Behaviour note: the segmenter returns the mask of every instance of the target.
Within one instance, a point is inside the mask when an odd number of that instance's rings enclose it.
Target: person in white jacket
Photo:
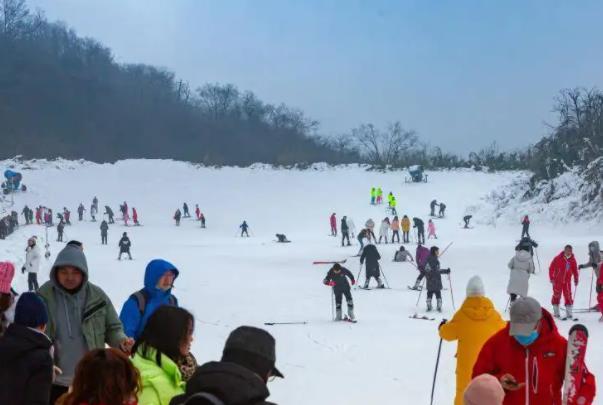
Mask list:
[[[388,234],[390,226],[390,221],[388,217],[386,217],[381,223],[379,232],[379,236],[378,243],[380,244],[383,237],[385,240],[386,245],[388,242]]]
[[[518,246],[514,257],[510,261],[508,265],[510,272],[510,277],[507,289],[507,292],[510,296],[511,303],[519,296],[524,297],[528,296],[529,279],[531,274],[534,274],[535,270],[534,263],[528,247],[520,247]]]
[[[348,226],[349,232],[349,236],[353,239],[355,239],[356,231],[355,225],[352,219],[352,218],[346,216],[346,221]]]
[[[40,249],[37,243],[37,238],[34,236],[28,240],[28,245],[26,249],[26,260],[25,264],[22,268],[22,273],[28,272],[28,285],[29,291],[37,291],[39,287],[37,279],[37,274],[39,270],[41,255]]]

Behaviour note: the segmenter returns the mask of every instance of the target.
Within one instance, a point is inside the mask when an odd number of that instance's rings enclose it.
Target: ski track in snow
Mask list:
[[[472,219],[474,229],[463,230],[460,221],[468,208],[480,212],[493,212],[481,197],[512,182],[515,173],[488,174],[462,170],[429,173],[429,184],[404,184],[405,172],[377,173],[357,167],[330,168],[320,164],[307,171],[271,169],[262,164],[249,168],[203,168],[187,163],[164,160],[129,160],[108,164],[61,160],[29,162],[22,172],[29,191],[14,197],[19,213],[26,202],[31,208],[41,204],[57,210],[66,205],[72,212],[73,227],[66,227],[64,240],[83,240],[92,282],[104,288],[119,311],[127,296],[141,287],[146,263],[157,256],[173,262],[181,271],[173,290],[182,306],[192,311],[197,318],[193,351],[200,363],[220,358],[227,334],[238,325],[248,324],[266,328],[277,338],[277,364],[287,379],[269,383],[272,401],[285,404],[368,404],[427,403],[429,397],[438,344],[437,327],[441,319],[453,317],[450,291],[443,291],[444,313],[434,312],[435,321],[411,320],[418,294],[405,288],[413,284],[418,272],[409,264],[391,262],[396,245],[379,245],[381,263],[392,290],[352,291],[358,324],[331,322],[331,291],[321,283],[330,265],[312,265],[313,260],[349,260],[343,265],[358,274],[357,241],[351,248],[340,248],[340,240],[329,236],[329,214],[352,217],[358,232],[369,217],[378,225],[385,215],[385,208],[369,206],[370,186],[381,186],[386,194],[392,190],[398,199],[398,213],[428,219],[429,202],[434,198],[447,204],[447,218],[435,220],[439,238],[436,242],[441,248],[454,241],[442,259],[442,267],[451,267],[455,303],[458,309],[464,299],[466,281],[475,274],[482,275],[488,295],[502,313],[507,301],[508,262],[520,233],[519,216],[513,225],[487,217]],[[586,261],[588,242],[601,238],[595,224],[557,225],[534,218],[531,232],[539,244],[540,273],[531,279],[530,293],[549,309],[551,291],[547,274],[549,261],[569,242],[573,244],[580,263]],[[93,195],[99,197],[99,208],[109,204],[115,211],[123,201],[137,208],[142,227],[126,227],[119,221],[109,228],[109,246],[100,245],[99,222],[77,222],[77,205],[82,201],[88,211]],[[452,403],[455,390],[455,343],[443,343],[435,403]],[[0,244],[0,259],[14,260],[19,270],[23,262],[26,239],[34,234],[44,237],[44,227],[27,225]],[[207,230],[191,219],[183,219],[180,228],[174,225],[172,215],[186,200],[193,215],[196,202],[207,217]],[[587,365],[599,377],[603,376],[603,347],[593,343],[587,352]],[[576,314],[589,329],[592,342],[600,342],[603,337],[603,325],[598,323],[598,314]],[[591,270],[582,270],[575,308],[588,306]],[[117,243],[124,230],[131,236],[133,261],[117,261]],[[48,279],[49,268],[62,244],[55,242],[56,230],[50,229],[52,259],[43,263],[39,276],[41,283]],[[238,226],[246,218],[254,237],[240,239]],[[17,291],[26,291],[26,276],[18,272],[13,283]],[[306,325],[263,326],[263,322],[308,321]],[[293,243],[275,244],[275,233],[284,233]],[[557,322],[565,336],[573,322]],[[419,303],[419,316],[425,313],[425,293]],[[409,245],[414,257],[415,245]]]

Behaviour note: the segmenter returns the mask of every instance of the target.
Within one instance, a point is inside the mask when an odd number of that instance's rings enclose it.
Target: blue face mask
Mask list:
[[[524,346],[528,346],[535,342],[539,336],[538,330],[534,330],[530,335],[525,336],[521,335],[517,335],[513,337],[519,342],[517,343],[519,343]]]

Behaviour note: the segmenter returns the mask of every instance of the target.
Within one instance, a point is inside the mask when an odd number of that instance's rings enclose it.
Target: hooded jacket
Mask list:
[[[440,263],[438,257],[430,254],[427,259],[425,267],[426,285],[427,291],[441,291],[443,287],[441,278],[440,267]]]
[[[41,255],[39,245],[38,247],[37,243],[32,246],[28,246],[26,249],[26,255],[25,268],[28,273],[37,273],[39,270]]]
[[[409,218],[407,217],[403,217],[401,221],[401,224],[403,232],[409,232],[411,227],[411,223]]]
[[[499,380],[505,374],[512,374],[518,383],[525,383],[525,386],[516,391],[507,391],[503,405],[537,405],[542,404],[561,405],[561,392],[565,371],[565,362],[567,350],[567,340],[560,335],[551,314],[542,308],[542,318],[540,322],[539,336],[535,342],[525,348],[514,337],[509,335],[510,326],[508,322],[506,327],[495,334],[484,344],[473,369],[473,377],[486,373],[494,375]],[[590,404],[595,391],[595,385],[594,376],[587,372],[586,380],[579,394],[587,397],[586,404]]]
[[[163,305],[169,305],[174,302],[177,304],[177,300],[171,294],[172,289],[165,291],[161,290],[157,286],[159,279],[168,271],[173,271],[177,279],[179,272],[174,265],[164,260],[158,259],[150,261],[146,268],[144,280],[144,289],[147,299],[142,316],[135,296],[131,296],[125,301],[120,314],[120,319],[124,326],[124,331],[127,336],[137,339],[142,332],[150,316],[154,313],[156,309]]]
[[[379,236],[381,237],[385,237],[387,242],[387,240],[388,233],[390,226],[390,225],[389,221],[383,220],[380,225]]]
[[[569,258],[565,257],[565,253],[562,252],[554,258],[549,267],[549,278],[555,289],[561,290],[564,285],[571,283],[572,275],[574,278],[574,283],[577,284],[579,280],[579,276],[577,264],[573,253]]]
[[[142,405],[168,405],[173,397],[183,394],[185,385],[180,371],[177,364],[167,356],[163,354],[160,355],[161,367],[156,363],[156,350],[152,348],[148,348],[146,356],[142,356],[142,349],[139,349],[132,359],[133,365],[139,370],[142,389],[138,396],[138,403]]]
[[[174,398],[169,405],[182,405],[188,400],[187,405],[196,405],[194,398],[188,399],[198,393],[208,393],[215,396],[226,404],[257,405],[267,405],[272,404],[266,401],[270,394],[266,385],[258,375],[244,367],[231,362],[209,362],[199,367],[189,382],[187,383],[186,394]]]
[[[447,341],[458,341],[456,356],[457,360],[456,371],[456,390],[455,405],[463,405],[463,394],[465,389],[470,382],[474,364],[483,345],[492,335],[504,327],[505,323],[494,307],[490,299],[483,296],[466,297],[461,307],[449,322],[445,323],[439,330],[440,337]]]
[[[0,404],[21,405],[45,405],[49,404],[53,372],[53,365],[50,350],[52,345],[50,339],[43,333],[27,327],[12,323],[0,341],[0,400]]]
[[[58,385],[69,386],[73,378],[75,367],[84,354],[89,350],[105,347],[105,343],[112,347],[117,348],[126,337],[119,319],[111,301],[102,289],[88,281],[88,271],[86,259],[82,250],[78,247],[68,244],[58,255],[50,273],[50,280],[40,287],[38,292],[45,302],[48,310],[49,320],[47,328],[47,334],[54,343],[55,351],[55,363],[63,372],[54,383]],[[71,293],[65,290],[58,282],[56,278],[57,267],[72,266],[78,268],[83,274],[82,286],[75,292]]]
[[[372,276],[379,277],[379,261],[381,257],[375,245],[369,244],[364,247],[360,259],[360,264],[364,264],[366,260],[366,268],[367,276]]]
[[[524,250],[518,250],[508,264],[508,268],[510,269],[510,276],[507,291],[508,294],[516,294],[522,297],[528,296],[529,279],[531,274],[534,274],[535,269],[532,257],[528,251]]]

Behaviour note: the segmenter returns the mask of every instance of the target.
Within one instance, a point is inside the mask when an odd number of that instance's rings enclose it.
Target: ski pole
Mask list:
[[[335,300],[334,293],[334,288],[332,288],[331,291],[331,307],[332,319],[334,322],[335,318],[334,301]]]
[[[506,304],[504,312],[506,313],[509,307],[510,303],[511,297],[509,296]]]
[[[442,257],[444,254],[449,248],[453,243],[453,242],[454,241],[450,242],[442,252],[443,253],[440,253],[438,257]]]
[[[415,311],[415,313],[417,313],[418,307],[422,293],[422,292],[424,288],[424,282],[426,281],[426,277],[424,277],[421,282],[420,288],[419,292],[420,291],[419,295],[417,299]]]
[[[539,259],[538,250],[537,248],[533,249],[535,250],[537,260],[538,268],[538,273],[542,272],[541,271],[541,268]]]
[[[358,273],[356,279],[356,288],[358,288],[360,282],[359,278],[362,270],[362,263],[360,263],[360,265]]]
[[[449,285],[450,289],[451,299],[454,312],[455,311],[456,311],[454,299],[453,291],[452,287],[450,274],[448,274]]]
[[[387,288],[390,288],[390,286],[385,273],[383,270],[383,269],[379,264],[379,268],[384,278],[385,283]]]
[[[435,388],[436,381],[439,364],[440,355],[441,353],[442,343],[443,339],[441,338],[440,337],[435,367],[433,380],[432,385],[431,396],[430,405],[433,405],[434,396]]]

